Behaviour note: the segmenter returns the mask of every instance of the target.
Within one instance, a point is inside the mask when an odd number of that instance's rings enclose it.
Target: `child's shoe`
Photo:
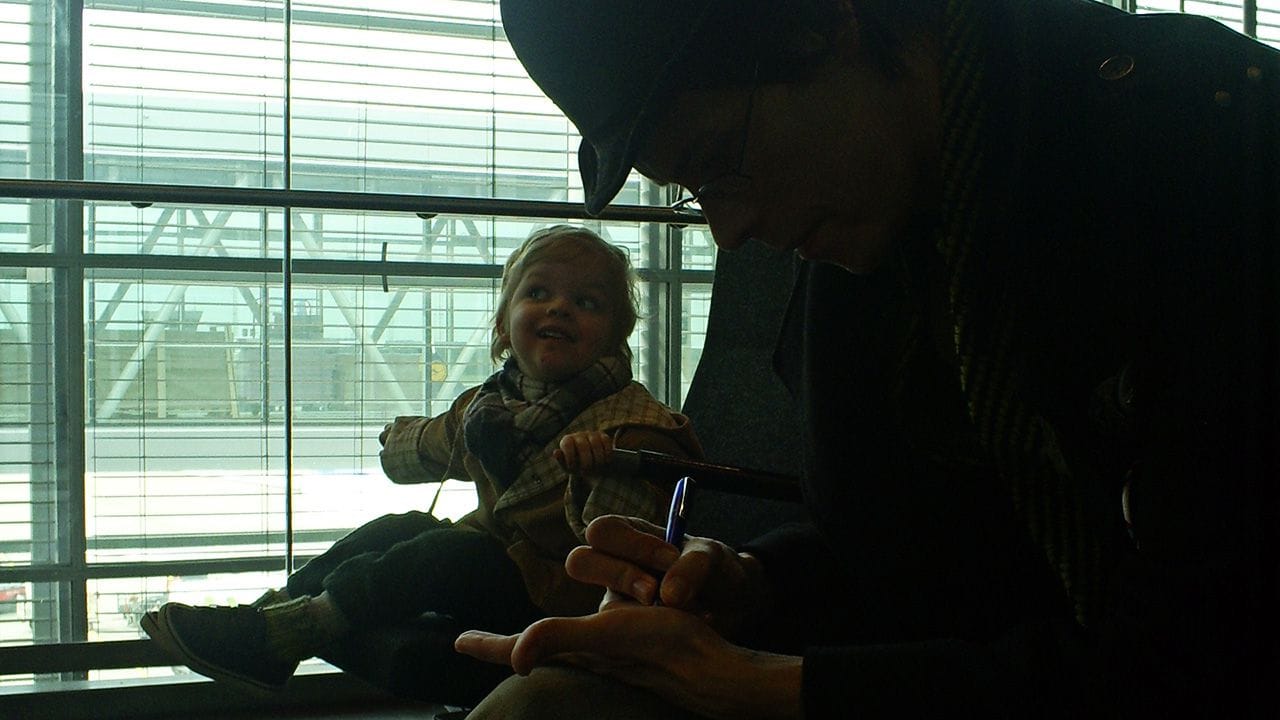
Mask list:
[[[281,691],[298,666],[298,660],[286,658],[268,642],[266,618],[260,608],[253,606],[213,606],[197,607],[171,602],[142,617],[141,625],[146,633],[172,656],[193,670],[214,679],[263,690]]]

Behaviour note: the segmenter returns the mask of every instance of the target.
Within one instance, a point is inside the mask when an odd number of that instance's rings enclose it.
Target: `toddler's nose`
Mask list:
[[[548,305],[547,311],[549,315],[562,316],[567,316],[571,309],[571,305],[566,299],[560,298],[554,298]]]

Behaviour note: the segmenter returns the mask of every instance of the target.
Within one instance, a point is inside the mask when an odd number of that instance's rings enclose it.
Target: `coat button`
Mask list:
[[[1246,69],[1246,77],[1251,81],[1260,81],[1263,75],[1261,68],[1256,66],[1251,66]]]
[[[1141,551],[1141,544],[1139,540],[1137,531],[1134,526],[1131,508],[1131,490],[1135,472],[1138,467],[1138,463],[1134,463],[1126,473],[1123,482],[1121,497],[1121,511],[1124,528],[1135,550]]]
[[[1106,80],[1110,81],[1122,79],[1131,73],[1136,63],[1131,55],[1115,55],[1105,60],[1099,67],[1097,73],[1100,78]]]
[[[1132,376],[1133,372],[1132,364],[1126,364],[1121,370],[1117,378],[1116,391],[1116,396],[1117,400],[1125,412],[1132,411],[1134,407],[1136,398],[1136,391],[1133,385],[1133,380]]]
[[[1231,94],[1224,90],[1220,90],[1214,93],[1214,102],[1221,107],[1226,107],[1230,106],[1232,99]]]
[[[1123,522],[1126,528],[1132,530],[1133,522],[1130,501],[1133,471],[1131,469],[1126,475],[1122,486],[1121,499],[1121,509]]]

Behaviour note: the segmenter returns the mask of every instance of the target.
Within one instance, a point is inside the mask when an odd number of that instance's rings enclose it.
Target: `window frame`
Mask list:
[[[490,279],[496,287],[501,258],[487,264],[440,264],[392,258],[340,260],[299,257],[293,253],[294,222],[283,223],[283,251],[279,257],[221,257],[85,252],[86,214],[98,207],[228,208],[281,213],[292,219],[296,212],[325,210],[476,219],[535,219],[542,222],[623,223],[639,226],[663,263],[639,263],[638,274],[661,315],[653,319],[664,339],[645,347],[650,376],[641,378],[659,398],[677,407],[684,384],[679,335],[687,324],[680,303],[684,287],[710,286],[712,269],[683,267],[680,250],[691,222],[667,208],[672,190],[650,186],[646,192],[653,205],[613,205],[597,216],[587,216],[581,202],[294,189],[290,181],[289,112],[284,112],[284,188],[159,184],[86,180],[82,0],[31,2],[31,13],[48,13],[31,23],[50,31],[50,37],[32,39],[32,53],[48,53],[50,86],[32,88],[30,131],[49,135],[33,137],[31,167],[48,168],[48,178],[0,178],[0,198],[28,200],[41,216],[42,233],[53,242],[26,252],[0,252],[4,264],[48,280],[37,283],[53,313],[41,326],[40,346],[49,348],[49,362],[32,363],[38,385],[57,390],[40,404],[31,424],[49,432],[38,444],[55,454],[47,460],[54,476],[41,480],[42,506],[53,509],[57,538],[26,565],[0,565],[0,581],[53,588],[54,615],[40,620],[48,626],[35,635],[53,641],[0,647],[0,676],[29,673],[71,681],[85,680],[91,670],[172,665],[171,661],[144,641],[89,641],[90,584],[104,579],[219,572],[263,572],[290,568],[296,560],[291,509],[286,503],[283,558],[277,554],[192,561],[90,562],[86,518],[86,324],[86,283],[100,270],[138,270],[153,274],[242,272],[272,274],[283,279],[287,307],[292,276],[381,276],[384,287],[395,278]],[[292,398],[285,392],[285,475],[292,480]],[[283,20],[287,36],[292,20],[286,1]],[[52,42],[55,31],[72,40],[66,44]]]

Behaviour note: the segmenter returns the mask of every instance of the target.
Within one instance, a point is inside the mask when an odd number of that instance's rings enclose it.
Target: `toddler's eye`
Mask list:
[[[526,296],[534,300],[542,300],[547,298],[549,294],[545,288],[534,286],[529,289],[526,293]]]
[[[586,310],[598,310],[601,304],[594,298],[588,297],[579,298],[578,303],[579,307]]]

